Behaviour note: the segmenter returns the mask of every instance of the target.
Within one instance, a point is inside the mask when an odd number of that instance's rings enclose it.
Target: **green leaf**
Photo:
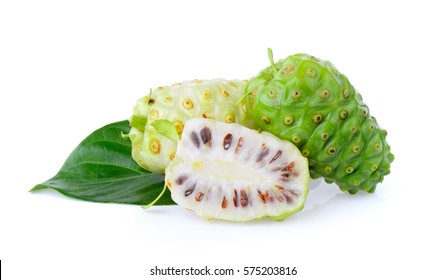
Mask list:
[[[177,131],[177,130],[173,123],[167,120],[161,119],[159,119],[152,122],[151,125],[157,132],[166,137],[176,142],[180,141],[179,140],[179,137]]]
[[[80,143],[69,156],[58,173],[52,178],[41,184],[36,185],[30,192],[36,191],[47,188],[53,189],[67,196],[88,201],[110,203],[119,203],[141,205],[146,205],[152,202],[163,191],[164,183],[164,175],[153,174],[140,167],[131,157],[131,143],[129,139],[121,136],[121,133],[128,134],[130,129],[128,120],[107,125],[95,131]],[[160,205],[170,205],[175,204],[170,197],[170,192],[166,192],[155,204]]]

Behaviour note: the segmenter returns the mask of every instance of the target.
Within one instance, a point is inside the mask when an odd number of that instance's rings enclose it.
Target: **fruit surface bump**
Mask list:
[[[386,140],[387,132],[380,127],[375,118],[370,115],[369,108],[363,101],[361,96],[351,84],[348,79],[335,68],[331,63],[306,54],[296,54],[274,63],[270,52],[271,65],[249,80],[246,89],[247,112],[259,128],[295,144],[309,160],[311,178],[323,177],[329,183],[334,182],[343,190],[353,194],[360,190],[373,193],[377,184],[383,180],[384,176],[390,173],[390,163],[395,159]]]
[[[236,103],[243,97],[246,81],[240,80],[233,80],[216,79],[212,80],[194,80],[156,88],[150,94],[139,99],[134,107],[133,115],[130,119],[131,130],[129,135],[132,143],[132,157],[140,166],[152,172],[163,173],[167,165],[175,156],[177,142],[163,135],[151,125],[155,120],[168,120],[174,125],[180,139],[185,123],[188,119],[200,117],[231,123],[235,122],[250,127],[254,126],[253,122],[247,117],[246,108],[243,102],[236,107]]]
[[[194,211],[197,215],[210,219],[221,219],[233,221],[246,221],[267,216],[276,220],[282,220],[302,209],[308,192],[309,173],[307,160],[294,145],[266,132],[261,133],[238,124],[230,124],[213,120],[196,118],[186,122],[182,138],[179,143],[176,156],[166,169],[166,182],[171,192],[172,198],[176,203]]]

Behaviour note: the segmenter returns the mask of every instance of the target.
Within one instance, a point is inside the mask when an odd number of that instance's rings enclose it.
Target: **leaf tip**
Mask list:
[[[48,187],[42,184],[39,184],[35,186],[28,191],[28,192],[32,193],[30,192],[34,192],[42,189],[44,189]]]

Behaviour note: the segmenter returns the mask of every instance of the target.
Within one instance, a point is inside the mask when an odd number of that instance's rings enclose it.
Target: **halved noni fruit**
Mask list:
[[[171,192],[172,198],[177,204],[194,211],[197,215],[210,219],[221,219],[235,221],[246,221],[266,216],[276,220],[282,220],[299,211],[303,208],[308,191],[309,173],[307,160],[294,145],[266,132],[261,133],[237,124],[229,124],[212,120],[198,118],[187,121],[183,131],[182,138],[179,142],[175,158],[166,168],[166,182]]]

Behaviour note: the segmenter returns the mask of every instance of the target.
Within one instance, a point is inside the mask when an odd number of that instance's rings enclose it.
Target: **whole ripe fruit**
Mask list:
[[[214,79],[212,80],[200,80],[186,81],[169,86],[159,87],[153,90],[150,94],[139,99],[134,107],[133,115],[130,119],[131,130],[129,136],[132,143],[132,157],[140,166],[154,173],[163,173],[165,168],[175,156],[177,142],[159,132],[152,124],[157,120],[166,120],[171,122],[180,139],[186,120],[198,117],[217,120],[229,123],[239,123],[249,127],[254,127],[253,122],[247,117],[246,108],[243,102],[237,106],[237,102],[242,98],[246,84],[244,80],[234,80]]]
[[[362,101],[362,97],[350,83],[348,79],[335,68],[331,63],[306,54],[294,54],[274,64],[271,49],[269,53],[271,65],[249,80],[246,89],[247,112],[259,128],[295,144],[309,160],[310,170],[312,178],[323,177],[329,183],[334,182],[343,190],[353,194],[360,190],[373,193],[377,184],[383,180],[384,176],[390,173],[390,163],[395,159],[386,140],[387,132],[380,127],[375,118],[371,116],[367,105]]]

